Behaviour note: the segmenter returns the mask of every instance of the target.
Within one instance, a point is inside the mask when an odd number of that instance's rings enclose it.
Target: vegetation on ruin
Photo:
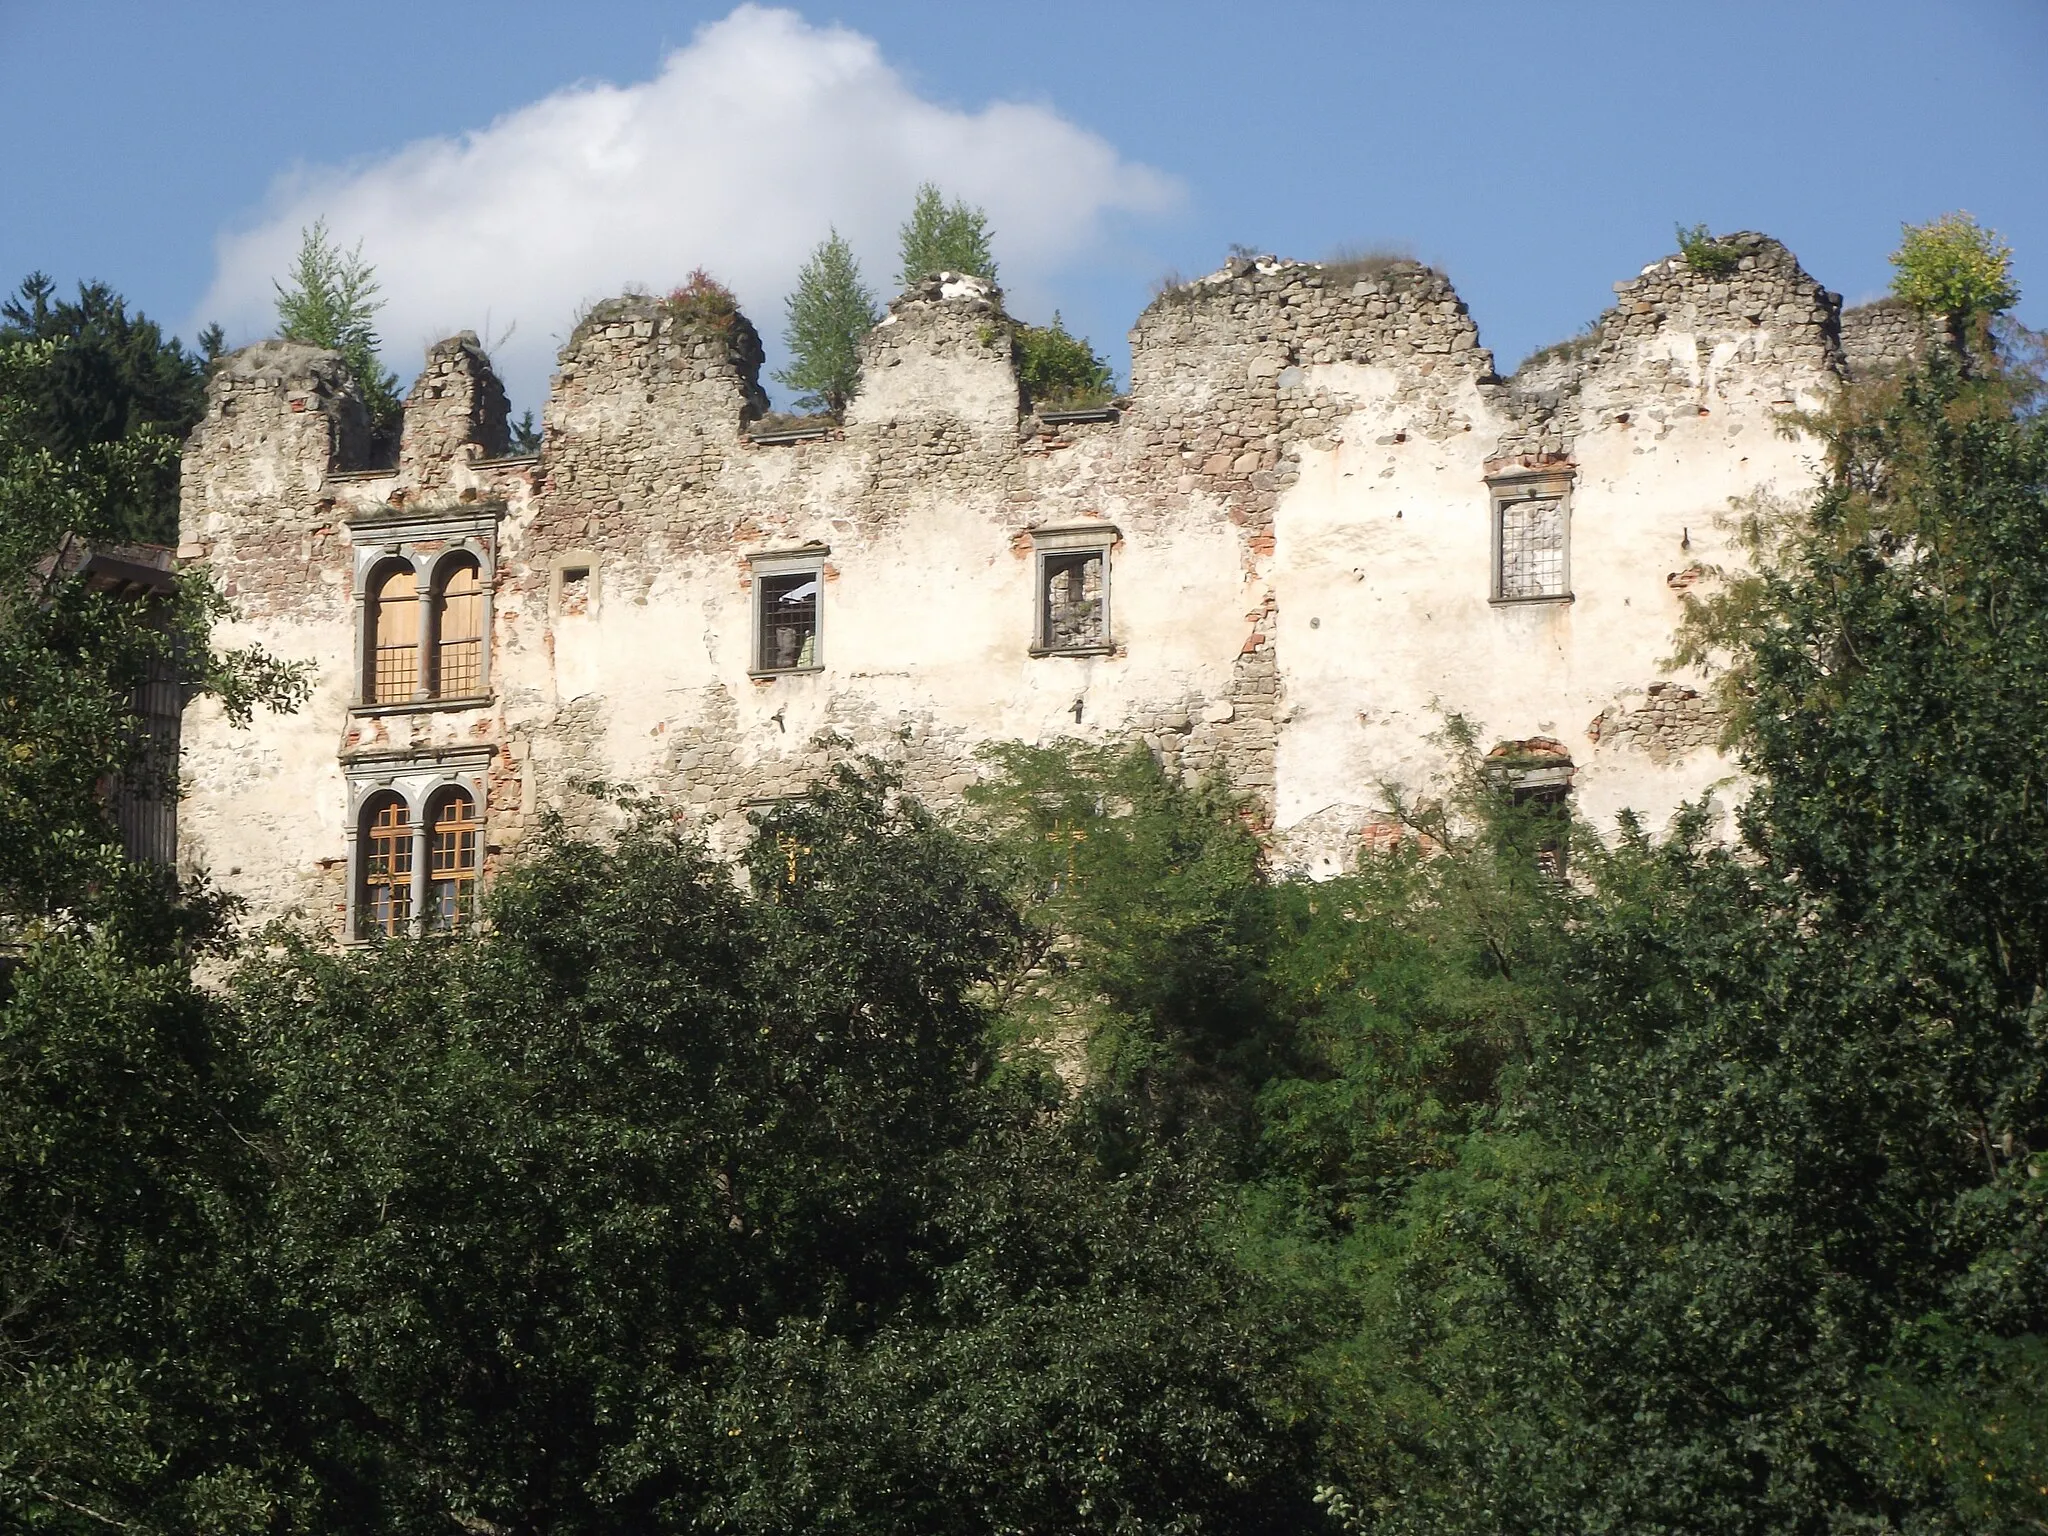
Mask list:
[[[1919,311],[1957,323],[1998,314],[2016,304],[2020,294],[2011,271],[2011,252],[1994,231],[1979,225],[1967,212],[1954,212],[1922,225],[1904,225],[1901,245],[1890,259],[1896,270],[1891,291]]]
[[[899,288],[912,288],[938,273],[949,272],[978,276],[994,284],[997,280],[997,266],[992,253],[992,235],[985,212],[956,198],[948,203],[937,185],[927,182],[918,188],[912,212],[899,231]]]
[[[1113,396],[1113,372],[1108,362],[1096,353],[1089,342],[1068,332],[1058,311],[1046,327],[1017,323],[1011,332],[1017,377],[1030,404],[1047,409],[1082,408],[1106,403]]]
[[[730,330],[739,316],[739,305],[732,291],[703,268],[699,266],[690,273],[684,284],[672,290],[663,303],[666,310],[677,322],[717,330]]]
[[[1711,278],[1719,278],[1731,275],[1738,270],[1741,258],[1738,250],[1714,237],[1705,223],[1690,226],[1676,226],[1676,235],[1681,255],[1691,272]]]
[[[860,342],[881,317],[873,293],[864,284],[852,248],[834,229],[815,249],[799,273],[796,289],[787,297],[784,339],[792,360],[774,377],[798,392],[798,407],[839,417],[860,386]]]
[[[403,415],[399,380],[379,360],[380,343],[373,320],[382,306],[374,267],[363,256],[361,242],[346,251],[335,242],[322,219],[302,231],[301,243],[287,283],[274,282],[280,336],[284,339],[335,350],[342,355],[357,386],[376,436],[394,445]]]
[[[1383,787],[1390,817],[1349,874],[1313,882],[1278,869],[1228,785],[1178,781],[1141,747],[1000,747],[958,818],[933,815],[882,764],[858,761],[759,815],[737,880],[664,805],[632,802],[602,840],[552,825],[496,885],[476,931],[339,952],[288,925],[248,939],[207,989],[193,963],[221,938],[222,902],[118,860],[100,785],[129,769],[126,690],[167,654],[235,709],[292,701],[295,680],[265,657],[208,655],[203,593],[159,621],[40,566],[66,535],[103,536],[153,495],[154,428],[58,454],[37,435],[61,342],[0,344],[0,897],[15,941],[0,993],[0,1525],[32,1532],[525,1533],[1456,1532],[2038,1533],[2048,1512],[2048,730],[2038,704],[2048,665],[2048,416],[2016,352],[1942,350],[1805,423],[1825,452],[1813,499],[1746,510],[1750,557],[1692,604],[1680,654],[1721,668],[1750,790],[1722,839],[1711,800],[1607,840],[1516,798],[1478,723],[1447,717],[1441,783]]]

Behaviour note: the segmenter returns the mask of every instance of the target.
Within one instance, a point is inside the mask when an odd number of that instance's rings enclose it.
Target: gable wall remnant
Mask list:
[[[1135,322],[1130,395],[1098,420],[1039,416],[1020,394],[1000,293],[978,279],[940,275],[903,293],[864,343],[862,386],[842,421],[759,436],[761,343],[744,315],[708,320],[633,296],[594,308],[563,346],[535,458],[505,458],[503,396],[473,335],[438,344],[410,398],[398,467],[351,472],[361,408],[335,356],[271,342],[228,361],[187,451],[182,555],[221,581],[239,609],[230,634],[315,663],[316,695],[300,714],[234,733],[203,703],[187,723],[187,847],[264,913],[297,906],[339,926],[346,898],[350,784],[409,757],[485,761],[487,866],[512,854],[544,810],[591,827],[613,814],[593,784],[629,785],[704,823],[716,847],[736,846],[750,804],[799,790],[838,756],[869,752],[901,764],[912,788],[945,805],[976,776],[976,748],[997,740],[1139,739],[1176,772],[1228,775],[1286,863],[1319,874],[1350,864],[1385,807],[1384,784],[1421,785],[1442,763],[1432,736],[1452,709],[1501,738],[1579,741],[1573,793],[1599,818],[1631,805],[1654,819],[1730,771],[1701,732],[1589,734],[1653,686],[1683,599],[1672,575],[1725,557],[1718,524],[1731,498],[1810,482],[1812,447],[1773,430],[1785,412],[1819,406],[1844,375],[1840,306],[1776,241],[1739,235],[1740,271],[1709,281],[1674,258],[1646,267],[1582,341],[1503,379],[1449,280],[1420,264],[1241,260],[1159,297]],[[402,558],[426,573],[461,539],[487,559],[489,696],[367,708],[362,700],[363,561]],[[1570,590],[1498,602],[1492,543],[1499,499],[1539,485],[1563,507]],[[1107,643],[1047,647],[1043,560],[1067,547],[1097,551]],[[758,651],[762,570],[815,577],[816,623],[804,668],[764,673]]]

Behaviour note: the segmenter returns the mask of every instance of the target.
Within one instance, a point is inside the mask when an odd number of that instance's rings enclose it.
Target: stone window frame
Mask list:
[[[470,796],[477,827],[476,888],[482,890],[483,857],[488,845],[487,776],[496,746],[488,745],[415,751],[359,753],[343,763],[348,792],[345,831],[346,884],[344,942],[353,946],[380,942],[384,935],[367,931],[363,907],[366,810],[387,794],[396,795],[403,806],[412,838],[410,898],[404,931],[415,934],[425,931],[425,909],[429,879],[430,815],[438,798],[451,788]]]
[[[350,707],[352,714],[367,716],[477,708],[492,699],[492,645],[497,527],[505,509],[500,505],[464,506],[452,509],[403,513],[392,508],[346,523],[353,550],[354,679]],[[380,568],[397,562],[413,566],[418,594],[419,640],[415,694],[411,699],[376,703],[371,683],[370,582]],[[476,561],[479,585],[479,680],[475,693],[445,697],[429,692],[426,684],[438,661],[435,598],[444,565],[464,555]]]
[[[1489,476],[1489,603],[1498,606],[1555,603],[1574,602],[1571,561],[1572,531],[1572,493],[1575,477],[1569,468],[1513,471]],[[1507,507],[1532,500],[1552,500],[1558,504],[1561,536],[1559,590],[1536,594],[1506,594],[1503,588],[1503,521]]]
[[[759,552],[745,556],[750,573],[749,677],[760,679],[813,675],[825,671],[825,609],[826,563],[830,553],[829,546],[816,542],[792,549]],[[812,631],[812,663],[806,666],[768,667],[763,651],[766,616],[763,606],[765,578],[810,575],[818,584]]]
[[[1087,524],[1027,529],[1032,545],[1032,609],[1029,654],[1034,657],[1069,657],[1114,655],[1118,646],[1112,602],[1113,551],[1122,541],[1120,530],[1110,523]],[[1075,555],[1095,554],[1102,561],[1102,640],[1085,646],[1052,646],[1048,632],[1047,560]]]
[[[573,572],[583,572],[586,580],[585,608],[577,617],[596,618],[602,599],[602,581],[601,562],[594,552],[574,548],[552,557],[549,562],[549,614],[555,621],[567,616],[563,608],[563,593],[566,578]]]

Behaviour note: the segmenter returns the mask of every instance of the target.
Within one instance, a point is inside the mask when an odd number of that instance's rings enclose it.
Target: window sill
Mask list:
[[[1509,607],[1548,604],[1572,604],[1575,600],[1575,594],[1568,592],[1564,593],[1514,597],[1496,596],[1489,599],[1490,606]]]
[[[772,669],[750,669],[748,675],[752,680],[771,680],[784,677],[816,675],[825,672],[825,667],[820,664],[814,666]]]
[[[1029,648],[1029,654],[1034,657],[1077,657],[1114,656],[1118,649],[1113,643],[1087,646],[1048,647],[1035,645]]]
[[[432,698],[390,703],[356,703],[351,705],[351,713],[358,716],[384,716],[409,713],[440,712],[474,709],[488,706],[494,699],[490,694],[449,698]]]

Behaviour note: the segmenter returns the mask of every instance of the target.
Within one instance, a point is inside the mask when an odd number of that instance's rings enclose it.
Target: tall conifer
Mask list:
[[[792,356],[789,366],[775,375],[779,381],[800,392],[798,406],[839,415],[859,387],[859,347],[862,336],[880,320],[874,295],[864,284],[851,246],[833,228],[800,271],[796,290],[786,299],[787,317],[784,338]]]

